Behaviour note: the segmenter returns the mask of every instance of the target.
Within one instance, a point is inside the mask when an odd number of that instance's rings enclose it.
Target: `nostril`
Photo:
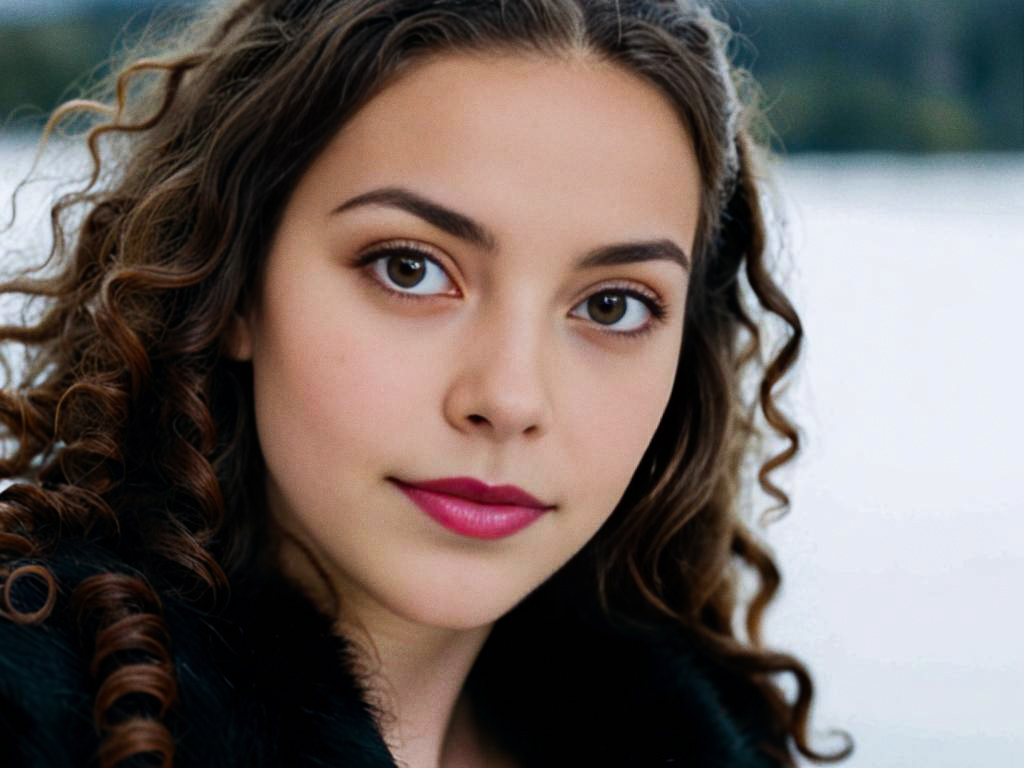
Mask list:
[[[472,423],[476,424],[485,423],[487,422],[486,418],[477,414],[471,414],[468,418]]]

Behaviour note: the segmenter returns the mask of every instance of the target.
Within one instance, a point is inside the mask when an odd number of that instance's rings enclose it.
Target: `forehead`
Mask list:
[[[688,247],[697,223],[700,179],[691,139],[668,99],[655,87],[616,64],[590,57],[556,58],[534,55],[494,55],[444,54],[418,60],[351,118],[329,145],[310,172],[318,176],[315,188],[336,200],[372,187],[400,183],[493,221],[498,227],[511,221],[560,222],[566,227],[587,225],[590,232],[596,218],[621,235],[623,221],[640,230],[663,229],[670,223]]]

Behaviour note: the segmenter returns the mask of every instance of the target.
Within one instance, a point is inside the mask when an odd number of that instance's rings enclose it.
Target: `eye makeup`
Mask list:
[[[356,259],[354,266],[362,271],[373,285],[391,297],[403,301],[420,301],[438,298],[460,298],[462,294],[438,259],[426,248],[412,241],[395,241],[370,248]],[[588,324],[601,333],[619,339],[634,339],[645,335],[664,322],[668,315],[668,308],[663,300],[654,292],[634,283],[613,282],[599,286],[580,302],[575,305],[570,317],[586,320],[574,311],[596,297],[604,294],[624,297],[628,301],[640,302],[650,317],[642,326],[627,330],[615,330],[612,325],[589,319]],[[452,285],[454,290],[444,293],[415,293],[389,286],[374,267],[377,262],[397,257],[404,257],[414,259],[441,271]]]

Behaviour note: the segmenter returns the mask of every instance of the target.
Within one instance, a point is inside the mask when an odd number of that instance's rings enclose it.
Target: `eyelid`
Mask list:
[[[388,240],[372,245],[357,258],[355,266],[361,268],[365,268],[384,257],[411,251],[433,264],[442,271],[454,288],[454,293],[419,294],[395,289],[373,276],[367,276],[375,286],[393,296],[404,299],[417,300],[427,300],[438,297],[459,297],[463,294],[456,281],[433,249],[411,240]]]
[[[641,283],[613,279],[588,287],[580,300],[572,305],[570,316],[582,319],[599,332],[620,339],[627,339],[640,336],[652,330],[664,321],[668,312],[668,307],[657,292]],[[642,302],[650,316],[648,322],[639,328],[628,331],[618,331],[578,316],[572,312],[595,295],[613,290]],[[372,275],[368,277],[376,287],[390,295],[400,299],[419,301],[440,297],[460,297],[462,293],[456,282],[433,249],[414,240],[389,240],[371,245],[357,258],[356,266],[365,267],[388,255],[405,251],[413,251],[442,270],[455,288],[456,294],[419,294],[394,289]]]
[[[598,293],[609,291],[619,291],[642,299],[646,299],[659,305],[664,305],[658,293],[644,284],[627,280],[612,279],[591,286],[586,289],[581,300],[585,300]]]
[[[641,284],[627,281],[613,281],[589,287],[583,297],[573,305],[570,316],[582,319],[602,334],[619,339],[628,340],[644,335],[666,321],[669,311],[668,305],[657,292]],[[575,310],[594,296],[606,292],[617,292],[641,302],[649,314],[648,322],[638,328],[626,331],[615,330],[610,326],[586,320],[575,314]]]
[[[362,266],[393,251],[412,250],[430,259],[442,267],[438,252],[425,245],[413,240],[389,240],[375,243],[367,247],[360,256],[357,263]]]

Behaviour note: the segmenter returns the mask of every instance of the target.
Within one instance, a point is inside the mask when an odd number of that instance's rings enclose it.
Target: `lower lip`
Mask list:
[[[509,536],[528,526],[539,518],[546,510],[512,505],[478,503],[459,497],[425,490],[393,480],[400,489],[429,516],[446,528],[463,536],[484,539],[495,539]]]

